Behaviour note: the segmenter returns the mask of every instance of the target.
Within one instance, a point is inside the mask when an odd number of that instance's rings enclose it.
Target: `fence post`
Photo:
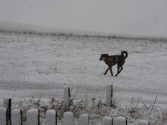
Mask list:
[[[12,110],[11,114],[12,116],[12,125],[22,125],[22,111],[19,109],[16,109]]]
[[[80,117],[80,125],[89,125],[89,116],[86,114],[82,114]]]
[[[114,123],[112,124],[117,125],[127,125],[127,119],[124,117],[121,116],[114,118]]]
[[[11,125],[11,98],[4,98],[3,101],[3,107],[6,108],[6,125]]]
[[[0,125],[6,125],[6,108],[0,107]]]
[[[70,95],[71,97],[70,91],[70,87],[66,86],[64,88],[64,104],[63,102],[64,108],[64,112],[71,110],[70,109]]]
[[[103,118],[102,125],[113,125],[113,119],[111,117],[107,117],[107,116]]]
[[[113,92],[113,85],[106,85],[106,106],[110,106],[111,108],[112,104]]]
[[[39,114],[39,110],[35,109],[31,109],[27,111],[27,125],[40,125]]]
[[[57,112],[54,110],[47,110],[46,113],[46,125],[57,125]]]
[[[148,121],[144,120],[139,120],[138,123],[138,125],[149,125]]]
[[[65,112],[64,114],[64,118],[63,125],[74,125],[73,113],[71,112]]]

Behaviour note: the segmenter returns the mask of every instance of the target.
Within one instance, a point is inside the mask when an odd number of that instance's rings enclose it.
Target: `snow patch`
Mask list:
[[[107,116],[103,118],[102,124],[105,125],[112,125],[112,118],[111,117],[107,117]]]
[[[139,120],[138,123],[138,125],[149,125],[147,121],[145,120]]]
[[[46,124],[49,125],[56,125],[56,116],[57,118],[55,110],[47,110],[46,113]]]
[[[6,108],[0,107],[0,125],[6,125]]]
[[[73,113],[71,112],[65,112],[64,114],[64,118],[63,125],[74,125]]]
[[[12,120],[11,118],[12,122],[12,125],[21,125],[22,120],[21,122],[21,116],[20,109],[13,109],[11,113]]]
[[[89,116],[86,114],[82,114],[80,117],[80,125],[89,125]]]
[[[114,125],[126,125],[126,118],[121,116],[114,118]]]
[[[39,113],[37,109],[31,109],[27,111],[27,125],[38,125],[38,124],[39,120],[38,122],[39,118],[38,120]]]

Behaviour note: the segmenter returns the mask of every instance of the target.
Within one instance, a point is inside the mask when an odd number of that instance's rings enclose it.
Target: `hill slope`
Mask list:
[[[98,90],[99,95],[105,97],[105,85],[109,84],[113,84],[115,89],[114,96],[115,98],[124,104],[129,103],[132,97],[141,97],[148,103],[152,103],[158,93],[158,96],[157,104],[166,104],[166,99],[164,99],[167,95],[166,91],[167,87],[166,83],[167,77],[166,79],[167,70],[165,66],[167,62],[167,41],[132,39],[115,38],[93,37],[77,36],[73,35],[69,36],[60,35],[54,36],[27,35],[12,33],[0,33],[0,66],[1,68],[0,73],[1,77],[0,82],[0,86],[2,93],[0,97],[1,99],[7,96],[14,96],[17,98],[36,96],[40,93],[42,94],[43,98],[48,98],[49,95],[56,95],[58,91],[58,97],[63,95],[63,89],[64,85],[68,85],[76,89],[79,85],[81,90],[90,93],[94,92]],[[129,54],[123,70],[118,77],[111,77],[109,72],[106,76],[103,74],[107,67],[105,63],[99,61],[100,54],[104,53],[115,54],[120,54],[121,50],[127,50]],[[116,73],[116,65],[112,68],[115,75]],[[24,90],[24,94],[20,93]]]

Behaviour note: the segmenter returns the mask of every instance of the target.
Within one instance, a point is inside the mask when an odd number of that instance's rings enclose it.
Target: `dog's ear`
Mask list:
[[[128,52],[126,50],[122,50],[121,52]]]
[[[108,56],[110,54],[101,54],[101,56]]]

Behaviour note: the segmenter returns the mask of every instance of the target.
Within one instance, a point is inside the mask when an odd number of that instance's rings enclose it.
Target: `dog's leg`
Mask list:
[[[117,64],[117,74],[115,75],[116,77],[119,73],[119,64]]]
[[[104,75],[108,74],[107,73],[110,68],[110,67],[105,71]]]
[[[113,76],[112,66],[110,66],[111,77],[112,76]]]
[[[113,66],[111,62],[110,64],[110,68],[109,66],[110,70],[111,76],[113,76],[112,67]]]
[[[123,69],[122,65],[120,68],[122,69],[118,72],[120,73]]]
[[[119,67],[118,70],[117,74],[114,76],[117,76],[123,69],[122,65],[121,67]],[[122,69],[119,70],[119,68],[120,68]]]

